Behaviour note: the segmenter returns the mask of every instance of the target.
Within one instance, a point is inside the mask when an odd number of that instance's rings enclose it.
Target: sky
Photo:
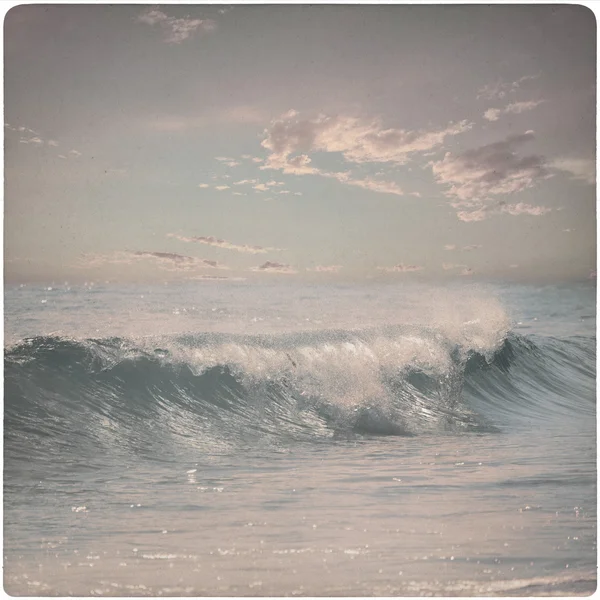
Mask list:
[[[4,23],[5,212],[4,231],[5,282],[10,283],[57,281],[161,282],[187,280],[269,282],[279,281],[334,282],[487,280],[533,282],[573,282],[595,277],[596,262],[596,20],[588,7],[563,5],[179,5],[66,5],[18,5],[7,12]]]

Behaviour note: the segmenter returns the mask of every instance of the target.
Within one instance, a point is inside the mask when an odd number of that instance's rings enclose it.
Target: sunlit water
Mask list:
[[[19,595],[589,595],[596,587],[595,286],[470,288],[442,290],[421,286],[304,287],[197,284],[176,286],[59,286],[7,288],[5,296],[5,400],[4,583],[7,593]]]

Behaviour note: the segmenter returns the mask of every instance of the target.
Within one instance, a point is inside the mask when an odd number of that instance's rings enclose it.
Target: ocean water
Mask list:
[[[596,589],[596,289],[594,284],[543,287],[487,285],[438,288],[422,285],[354,285],[314,286],[197,282],[175,285],[8,286],[5,290],[4,501],[4,588],[11,595],[216,596],[589,595]]]

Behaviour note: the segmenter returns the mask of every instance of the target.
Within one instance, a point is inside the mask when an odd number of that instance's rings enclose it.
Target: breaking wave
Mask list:
[[[319,331],[271,335],[188,334],[134,339],[120,338],[76,340],[58,337],[37,337],[24,340],[5,351],[5,450],[8,458],[43,456],[61,449],[92,458],[118,450],[157,459],[174,454],[184,447],[204,452],[226,451],[259,443],[311,442],[368,435],[408,436],[465,432],[498,432],[536,418],[541,422],[595,413],[595,339],[586,337],[556,338],[515,335],[503,324],[488,325],[475,321],[464,323],[459,332],[437,327],[390,326],[360,330]]]

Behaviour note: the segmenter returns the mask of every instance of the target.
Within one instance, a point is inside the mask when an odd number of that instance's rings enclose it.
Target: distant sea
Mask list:
[[[469,285],[439,288],[417,284],[312,285],[197,282],[174,285],[105,285],[9,286],[5,288],[4,493],[4,587],[10,595],[215,596],[590,595],[596,588],[596,283],[538,287],[521,285]]]

